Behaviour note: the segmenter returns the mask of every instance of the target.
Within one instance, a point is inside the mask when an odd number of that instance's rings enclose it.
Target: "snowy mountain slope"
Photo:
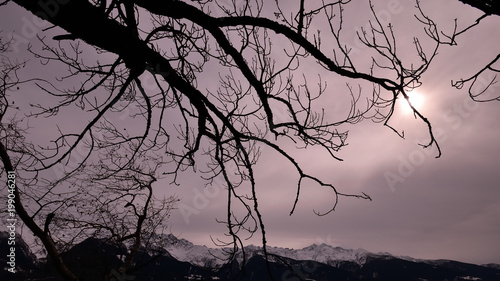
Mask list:
[[[331,264],[335,261],[347,261],[354,262],[360,265],[364,264],[368,255],[376,255],[363,249],[352,250],[339,247],[335,247],[322,243],[324,244],[314,244],[301,249],[295,249],[276,247],[268,247],[268,253],[296,260],[311,260],[327,264]],[[224,249],[220,248],[211,248],[204,246],[196,245],[184,239],[179,239],[170,234],[162,236],[164,241],[163,246],[173,257],[181,261],[189,262],[200,266],[212,268],[218,268],[226,262],[226,257]],[[254,245],[245,246],[245,252],[247,260],[255,254],[262,254],[262,248]],[[238,252],[237,259],[240,263],[242,259],[241,253]]]
[[[210,268],[218,268],[227,262],[225,257],[224,249],[220,248],[210,248],[203,245],[196,245],[189,241],[184,239],[179,239],[171,234],[166,235],[162,235],[162,243],[165,250],[168,251],[171,256],[180,261],[185,261],[200,266]]]
[[[299,261],[313,261],[337,268],[346,268],[346,262],[355,265],[355,268],[361,268],[374,261],[391,263],[395,260],[399,260],[411,264],[426,264],[434,268],[446,268],[450,267],[455,268],[462,267],[461,263],[445,260],[427,260],[417,259],[406,256],[395,256],[388,253],[373,253],[363,249],[346,249],[339,247],[335,247],[322,243],[324,244],[315,244],[299,249],[295,249],[276,247],[268,247],[268,253],[281,257]],[[175,259],[186,262],[206,268],[219,269],[227,262],[225,251],[230,249],[215,248],[211,248],[204,246],[196,245],[184,239],[179,239],[172,235],[163,235],[163,246]],[[247,262],[255,255],[263,255],[262,247],[250,245],[245,247],[246,260]],[[240,265],[242,261],[241,251],[236,255],[236,259]],[[500,265],[493,264],[487,267],[493,268],[500,268]],[[467,264],[462,264],[468,266]]]
[[[349,250],[324,244],[308,246],[302,249],[293,249],[270,247],[269,252],[274,253],[267,262],[262,255],[262,248],[251,245],[245,248],[247,256],[244,271],[241,263],[234,261],[219,268],[214,269],[222,260],[218,260],[211,254],[223,256],[223,249],[212,249],[208,247],[196,245],[186,240],[166,235],[159,237],[153,237],[172,253],[156,248],[152,250],[153,255],[146,252],[140,252],[136,257],[135,264],[129,272],[137,281],[192,280],[271,281],[270,275],[275,280],[306,280],[325,281],[338,280],[367,281],[391,281],[414,280],[441,281],[445,280],[464,281],[500,281],[500,264],[490,264],[483,266],[448,260],[418,260],[410,261],[411,258],[399,258],[386,253],[374,254],[364,250]],[[110,270],[119,268],[123,260],[119,259],[125,250],[123,246],[118,246],[96,238],[89,238],[76,245],[63,254],[64,261],[81,280],[102,280],[110,274]],[[19,251],[20,270],[14,275],[6,270],[0,271],[0,280],[47,280],[62,281],[51,262],[35,259],[28,247],[25,251]],[[24,252],[28,253],[25,265],[21,267],[21,257]],[[0,245],[7,245],[6,241],[8,237],[0,234]],[[174,256],[184,260],[179,262]]]
[[[314,244],[301,249],[295,249],[275,247],[268,247],[268,252],[279,256],[297,260],[310,260],[324,263],[328,263],[332,261],[349,261],[357,263],[361,265],[365,262],[367,255],[372,254],[364,249],[351,250],[353,249],[346,249],[339,247],[333,247],[324,243],[322,244]],[[246,252],[262,251],[261,247],[250,245],[245,248]]]

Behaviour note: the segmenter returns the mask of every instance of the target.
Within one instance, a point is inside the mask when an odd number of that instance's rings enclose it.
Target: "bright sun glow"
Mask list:
[[[418,92],[414,90],[412,91],[407,93],[409,97],[409,102],[418,110],[422,109],[424,102],[424,97]],[[408,103],[405,99],[403,99],[402,104],[402,106],[403,112],[407,114],[412,113],[412,110]]]

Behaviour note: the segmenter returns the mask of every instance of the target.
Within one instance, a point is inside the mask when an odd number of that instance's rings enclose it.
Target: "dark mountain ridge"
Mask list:
[[[345,254],[353,251],[321,244],[304,248],[301,253],[305,251],[316,251],[315,260],[286,257],[286,253],[293,249],[274,248],[276,253],[270,255],[269,266],[274,280],[288,281],[311,280],[360,281],[495,281],[500,280],[500,264],[477,265],[448,260],[413,260],[400,258],[387,254],[374,254],[366,252],[362,260],[344,260],[336,258],[330,259],[318,256],[322,253],[331,255],[332,249]],[[265,259],[260,248],[253,246],[249,247],[246,263],[243,267],[240,259],[216,267],[208,268],[186,261],[181,261],[175,258],[165,250],[157,254],[140,251],[137,255],[130,270],[125,273],[117,272],[125,259],[126,249],[95,238],[89,238],[73,247],[62,255],[64,260],[73,272],[83,281],[114,280],[119,281],[193,280],[212,280],[261,281],[271,280],[267,268]],[[0,260],[5,265],[0,276],[0,280],[62,280],[51,263],[35,257],[25,242],[18,238],[16,242],[16,273],[8,272],[7,255],[0,256]],[[193,244],[186,240],[177,241],[169,235],[169,243],[176,243],[180,248],[174,249],[178,252],[186,248],[193,249]],[[7,242],[8,237],[5,232],[0,232],[0,251],[5,254],[9,249]],[[276,254],[282,249],[283,255]]]

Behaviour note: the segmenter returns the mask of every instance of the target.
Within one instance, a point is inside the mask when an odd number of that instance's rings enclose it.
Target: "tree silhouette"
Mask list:
[[[487,93],[489,87],[497,82],[496,73],[500,72],[500,68],[495,67],[500,58],[500,53],[481,69],[471,76],[467,78],[452,82],[452,86],[453,86],[459,89],[468,84],[469,86],[468,91],[470,96],[474,101],[479,102],[500,101],[500,95],[492,95]],[[500,16],[500,4],[498,1],[488,0],[459,0],[484,12],[482,16],[477,19],[475,24],[466,28],[459,32],[455,30],[453,36],[448,37],[451,39],[450,44],[456,44],[455,37],[463,33],[479,23],[486,18],[490,16]],[[487,73],[494,73],[493,78],[490,78],[485,87],[478,86],[480,79]]]
[[[497,1],[491,0],[459,0],[459,1],[464,3],[481,10],[487,15],[500,15],[500,5]]]
[[[161,233],[175,202],[175,197],[156,199],[153,194],[153,185],[157,180],[158,167],[166,163],[154,148],[144,145],[139,149],[132,149],[134,142],[114,143],[123,135],[115,131],[113,127],[103,123],[95,127],[99,132],[90,133],[90,137],[82,141],[83,150],[94,147],[100,157],[95,159],[85,156],[85,161],[79,162],[68,171],[59,167],[56,173],[58,177],[46,176],[44,162],[49,158],[41,152],[51,152],[52,148],[40,148],[28,141],[29,128],[25,127],[25,120],[7,112],[20,110],[12,101],[12,95],[8,92],[15,92],[21,85],[30,82],[46,82],[39,79],[19,80],[17,73],[20,68],[24,67],[25,63],[11,60],[7,55],[12,41],[0,43],[2,79],[0,81],[0,124],[0,158],[3,164],[3,171],[8,173],[9,182],[13,184],[14,204],[17,215],[39,240],[34,240],[41,243],[61,275],[68,280],[78,280],[62,259],[61,254],[70,247],[89,237],[96,237],[121,246],[128,246],[128,251],[119,272],[114,269],[114,274],[122,274],[133,269],[133,260],[139,250],[155,251],[160,238],[156,234]],[[64,146],[66,134],[55,141],[57,150]],[[135,155],[131,158],[126,157],[131,153]],[[110,272],[109,278],[114,278]]]
[[[271,149],[291,164],[297,176],[296,195],[289,214],[294,213],[304,184],[315,184],[334,191],[332,207],[325,211],[314,210],[320,216],[335,210],[340,196],[370,199],[367,194],[349,194],[307,171],[283,142],[290,141],[298,148],[319,147],[334,159],[341,160],[336,154],[346,143],[347,134],[343,125],[358,123],[366,119],[382,123],[403,138],[404,134],[391,126],[390,121],[401,98],[408,100],[408,92],[421,85],[421,78],[443,46],[456,44],[455,37],[475,27],[484,18],[497,11],[491,1],[463,1],[486,12],[477,22],[460,30],[441,31],[416,0],[416,16],[428,38],[413,38],[413,56],[401,56],[394,26],[378,14],[372,1],[367,4],[371,15],[367,25],[359,30],[346,30],[345,10],[357,5],[348,0],[311,3],[301,0],[293,3],[281,1],[201,1],[97,0],[45,1],[11,0],[59,28],[53,38],[41,37],[42,51],[30,48],[31,52],[45,64],[64,65],[69,70],[58,86],[50,81],[37,82],[38,89],[56,101],[50,104],[32,104],[34,110],[26,118],[62,116],[67,107],[92,114],[83,127],[72,130],[60,129],[48,148],[29,144],[19,148],[6,136],[2,142],[2,157],[6,171],[29,171],[37,181],[23,183],[39,186],[42,191],[36,194],[24,189],[16,209],[24,222],[42,242],[61,273],[69,280],[76,280],[60,258],[54,238],[69,243],[74,240],[59,238],[71,229],[71,238],[98,233],[121,242],[132,238],[131,257],[141,244],[141,232],[154,233],[158,225],[150,218],[167,216],[174,198],[152,203],[153,185],[161,176],[177,183],[178,174],[188,169],[199,170],[210,185],[221,178],[227,193],[227,215],[225,222],[230,240],[223,242],[235,252],[242,247],[241,232],[255,233],[260,231],[264,252],[267,258],[265,225],[260,211],[254,169],[263,148]],[[428,127],[429,140],[421,146],[435,148],[437,158],[441,155],[430,121],[410,104],[415,117]],[[365,48],[360,55],[343,40],[349,31]],[[331,113],[324,105],[327,100],[335,100],[345,110]],[[59,170],[57,179],[38,176],[51,169]],[[345,82],[342,94],[333,81],[340,80]],[[457,88],[477,77],[455,82]],[[498,57],[484,69],[493,70]],[[7,154],[17,155],[15,166]],[[23,130],[4,130],[23,135]],[[133,123],[135,131],[126,130]],[[61,185],[70,189],[60,192]],[[26,211],[25,206],[38,206]]]

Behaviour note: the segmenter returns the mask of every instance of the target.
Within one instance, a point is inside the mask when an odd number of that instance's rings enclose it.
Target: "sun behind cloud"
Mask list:
[[[423,108],[425,102],[425,98],[424,97],[421,93],[416,90],[411,90],[413,91],[407,92],[409,99],[410,100],[407,100],[403,98],[400,104],[401,104],[401,108],[403,113],[408,114],[412,113],[412,108],[410,107],[410,103],[415,109],[419,110]]]

